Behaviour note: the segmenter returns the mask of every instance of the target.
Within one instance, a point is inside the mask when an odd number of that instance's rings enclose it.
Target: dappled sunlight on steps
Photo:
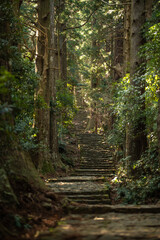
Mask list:
[[[80,151],[80,161],[78,166],[70,176],[66,177],[54,178],[48,179],[47,184],[51,189],[59,195],[63,196],[64,212],[66,216],[62,218],[57,227],[54,231],[40,234],[38,240],[119,240],[148,240],[146,239],[155,240],[160,239],[160,206],[152,206],[116,205],[111,205],[110,194],[109,190],[106,185],[106,181],[114,177],[115,167],[110,149],[107,145],[103,136],[93,133],[85,132],[85,128],[87,124],[87,112],[81,109],[78,114],[74,122],[75,126],[72,130],[73,133],[76,133],[78,144]]]

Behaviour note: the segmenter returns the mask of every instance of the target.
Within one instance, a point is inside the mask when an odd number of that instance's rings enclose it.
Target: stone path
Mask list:
[[[58,227],[54,230],[52,234],[45,234],[40,236],[39,240],[99,240],[146,240],[150,239],[151,240],[155,240],[160,239],[160,214],[126,214],[109,213],[105,214],[98,215],[94,214],[89,214],[69,215],[61,220]]]
[[[78,135],[78,143],[80,148],[81,158],[78,168],[76,168],[74,172],[71,176],[62,178],[54,179],[49,179],[48,185],[58,194],[65,196],[72,202],[87,204],[110,204],[110,201],[108,191],[104,182],[106,178],[112,176],[115,170],[113,162],[108,149],[106,148],[106,144],[103,140],[103,137],[96,134],[86,133],[84,134],[82,133]]]
[[[57,194],[62,195],[67,197],[71,203],[75,203],[91,205],[96,204],[110,204],[111,201],[109,197],[109,193],[106,186],[105,181],[110,177],[114,175],[115,169],[111,154],[109,148],[106,143],[103,136],[93,133],[86,133],[84,132],[87,121],[87,115],[85,111],[81,110],[79,114],[78,120],[75,120],[76,130],[74,130],[76,133],[78,143],[78,147],[80,150],[80,161],[78,166],[72,174],[68,177],[61,178],[55,179],[49,179],[47,184],[54,190]]]
[[[125,206],[121,205],[111,205],[111,199],[110,201],[109,191],[106,186],[105,181],[114,175],[115,169],[114,163],[108,147],[104,140],[103,136],[92,133],[84,133],[84,129],[87,121],[87,116],[82,109],[78,116],[78,121],[76,121],[77,129],[76,128],[79,149],[80,147],[81,160],[78,167],[77,167],[72,175],[68,177],[48,179],[47,185],[50,186],[53,191],[67,199],[65,208],[66,214],[61,220],[56,228],[46,233],[41,233],[38,239],[41,240],[101,240],[144,239],[160,239],[160,206],[135,206],[129,205]]]

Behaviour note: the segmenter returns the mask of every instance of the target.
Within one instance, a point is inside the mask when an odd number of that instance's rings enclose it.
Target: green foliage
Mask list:
[[[142,56],[145,56],[147,60],[147,72],[150,72],[150,74],[159,74],[159,70],[160,54],[160,13],[160,5],[158,1],[157,3],[154,7],[154,11],[153,12],[152,17],[146,24],[144,29],[144,33],[147,41],[141,49],[141,52]]]
[[[160,74],[159,70],[160,56],[160,25],[159,23],[160,19],[159,8],[160,6],[158,1],[154,8],[154,10],[151,19],[145,24],[144,31],[144,35],[146,39],[146,43],[141,47],[140,56],[146,60],[145,66],[143,65],[139,67],[139,70],[132,80],[132,85],[128,74],[120,82],[113,85],[114,89],[114,102],[111,107],[115,117],[114,129],[113,129],[108,138],[110,144],[116,146],[121,156],[118,165],[117,177],[112,181],[116,184],[117,188],[118,197],[122,199],[126,203],[132,203],[137,204],[153,202],[153,199],[157,200],[160,196],[159,194],[160,186],[158,149],[157,132],[158,101],[157,91],[159,88],[159,79]],[[139,122],[145,119],[146,131],[148,143],[148,148],[138,161],[134,162],[133,168],[135,175],[131,178],[128,174],[128,168],[130,168],[130,155],[127,158],[123,157],[125,149],[126,133],[128,126],[136,129]],[[143,104],[145,105],[145,110],[141,111]],[[145,85],[145,92],[141,92],[141,91]]]
[[[56,107],[57,115],[59,116],[58,121],[58,128],[60,139],[64,133],[65,133],[68,126],[72,124],[72,121],[74,116],[76,112],[77,111],[75,106],[73,94],[70,90],[70,86],[72,89],[72,85],[68,84],[67,83],[67,88],[61,88],[57,91],[56,102]]]
[[[55,172],[55,168],[54,170],[52,163],[49,161],[50,162],[44,161],[43,163],[42,170],[41,170],[43,174],[47,174],[45,173],[49,174],[49,173],[53,174]]]
[[[0,131],[3,131],[4,135],[12,136],[17,135],[22,146],[26,150],[28,150],[36,147],[35,141],[35,137],[36,131],[32,128],[33,124],[34,108],[34,98],[35,90],[37,86],[37,76],[35,73],[35,68],[34,63],[30,62],[29,59],[24,57],[24,53],[26,50],[20,45],[23,45],[23,39],[26,33],[24,25],[21,24],[20,18],[16,15],[14,11],[14,7],[10,1],[4,1],[0,8],[0,12],[3,13],[1,19],[1,24],[5,27],[0,29],[2,33],[0,37],[0,51],[1,55],[0,60],[3,67],[0,73],[0,95],[1,99],[0,104]]]
[[[27,116],[25,116],[21,119],[19,118],[15,120],[17,121],[16,122],[15,126],[14,131],[19,138],[20,143],[24,150],[28,151],[31,150],[37,150],[38,147],[37,142],[37,128],[36,130],[34,126],[33,128],[33,117],[31,118]]]
[[[14,78],[12,74],[11,74],[3,68],[0,71],[0,134],[2,138],[4,137],[8,139],[10,137],[13,130],[11,118],[12,113],[14,109],[14,104],[13,106],[10,102],[10,97],[8,96],[9,92],[8,86],[10,81],[14,80]]]
[[[22,113],[24,113],[33,114],[34,108],[34,96],[35,90],[37,86],[37,77],[35,73],[34,64],[32,63],[27,59],[22,58],[22,56],[20,56],[15,59],[14,60],[13,69],[12,71],[15,77],[15,81],[11,81],[11,92],[12,100],[14,103],[17,109]]]
[[[155,175],[155,172],[154,174],[146,177],[147,176],[142,176],[138,179],[134,180],[127,180],[127,178],[125,182],[123,179],[123,183],[119,184],[118,183],[117,190],[118,198],[123,200],[124,203],[131,204],[143,204],[153,202],[154,199],[155,203],[159,198],[160,184],[160,179],[159,175]]]
[[[129,160],[129,156],[128,158],[121,158],[118,169],[117,174],[117,176],[111,181],[116,185],[117,189],[118,198],[123,200],[124,203],[132,203],[137,204],[148,203],[153,201],[152,199],[156,200],[160,197],[159,193],[160,187],[160,181],[159,172],[160,172],[158,159],[157,148],[155,143],[155,146],[150,147],[143,155],[140,160],[137,161],[133,167],[135,171],[135,176],[131,178],[132,177],[128,176],[127,169],[127,165]]]
[[[114,127],[112,131],[110,132],[108,136],[108,140],[111,145],[120,146],[122,146],[125,140],[125,133],[127,126],[132,126],[133,130],[137,128],[139,123],[144,117],[146,113],[142,111],[141,110],[144,103],[145,95],[146,94],[141,94],[141,87],[144,81],[144,77],[143,76],[139,77],[135,77],[134,81],[136,82],[136,86],[130,83],[130,77],[128,73],[120,82],[116,82],[113,86],[116,87],[114,94],[114,103],[109,107],[112,109],[112,113],[115,117]]]

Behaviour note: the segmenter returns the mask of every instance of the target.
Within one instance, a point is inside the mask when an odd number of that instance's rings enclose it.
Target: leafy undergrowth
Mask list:
[[[35,189],[31,189],[33,190],[26,194],[22,193],[19,194],[19,205],[17,206],[0,205],[1,218],[0,223],[0,239],[7,240],[12,240],[25,239],[32,240],[37,238],[40,232],[48,230],[51,231],[54,229],[62,213],[61,210],[60,201],[54,193],[48,190],[40,192]]]
[[[160,201],[160,172],[157,154],[155,150],[154,152],[146,152],[143,156],[134,166],[134,172],[135,172],[133,176],[130,176],[127,172],[125,165],[126,163],[126,159],[121,159],[117,168],[117,173],[115,177],[110,182],[111,196],[113,200],[113,204],[117,203],[132,204],[155,204]]]
[[[138,179],[132,179],[124,178],[120,180],[117,180],[117,178],[113,179],[113,181],[110,186],[111,192],[112,203],[115,204],[119,203],[128,204],[156,204],[160,199],[160,178],[159,174],[154,176],[142,177]]]

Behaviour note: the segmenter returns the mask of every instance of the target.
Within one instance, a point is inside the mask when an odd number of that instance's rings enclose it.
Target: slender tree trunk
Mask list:
[[[66,34],[63,33],[61,37],[62,52],[61,57],[61,78],[64,84],[64,87],[67,87],[67,45]],[[63,28],[66,26],[64,25],[61,27],[62,29],[63,32]]]
[[[145,82],[140,81],[136,80],[136,78],[142,76],[140,75],[144,74],[145,69],[139,68],[145,61],[139,55],[140,45],[141,47],[144,43],[144,39],[142,33],[142,28],[144,24],[146,19],[145,14],[145,0],[132,0],[131,9],[131,26],[130,53],[130,72],[131,86],[132,84],[134,90],[133,91],[138,88],[139,91],[142,97],[141,98],[137,104],[138,104],[137,109],[139,109],[139,113],[137,114],[139,117],[134,123],[132,120],[128,126],[127,136],[126,153],[127,156],[130,156],[130,173],[133,174],[133,166],[136,161],[141,157],[142,153],[146,150],[147,144],[146,132],[145,131],[146,125],[146,121],[144,113],[145,113],[145,99],[143,95],[145,91]]]
[[[124,10],[124,30],[123,47],[123,76],[125,76],[128,72],[129,74],[130,62],[130,33],[131,15],[131,6],[130,4],[126,4]],[[125,152],[125,156],[128,156],[130,151],[129,150],[130,141],[129,130],[129,116],[127,116],[126,122],[126,136],[124,146]],[[130,1],[131,0],[127,0],[126,3],[129,3]],[[129,165],[127,161],[127,169]]]
[[[37,71],[40,76],[38,89],[37,96],[38,101],[43,102],[43,100],[45,104],[44,104],[43,108],[38,106],[36,114],[36,125],[38,129],[38,142],[42,144],[44,148],[39,151],[39,156],[38,167],[41,169],[43,165],[44,161],[48,161],[49,159],[49,152],[50,146],[49,142],[50,138],[50,95],[48,89],[49,91],[48,72],[48,37],[49,31],[48,33],[49,21],[49,0],[41,0],[39,1],[38,2],[38,16],[39,26],[40,30],[38,32],[37,53],[36,65]]]
[[[124,14],[124,30],[123,47],[123,75],[124,77],[126,73],[129,73],[130,57],[130,28],[131,12],[131,5],[129,4],[127,5],[125,5]],[[131,0],[127,0],[126,3],[129,3],[130,1]]]
[[[55,67],[56,69],[55,60],[55,37],[54,32],[55,30],[54,21],[55,16],[54,15],[54,1],[52,0],[50,0],[50,33],[49,52],[49,72],[48,76],[49,80],[50,98],[50,143],[51,159],[52,161],[56,161],[58,158],[58,137],[57,130],[56,113],[55,109],[56,95],[56,90]]]
[[[43,144],[44,149],[39,152],[39,168],[41,168],[44,162],[48,162],[51,160],[52,163],[55,162],[58,157],[58,143],[57,136],[56,113],[55,109],[56,93],[56,81],[55,83],[56,76],[55,72],[57,67],[56,68],[55,47],[55,37],[54,33],[55,29],[54,24],[54,0],[39,0],[38,3],[38,13],[39,27],[40,29],[38,33],[38,38],[37,51],[38,53],[36,65],[37,66],[37,70],[40,76],[39,86],[37,94],[37,99],[45,102],[45,106],[37,109],[36,120],[36,124],[39,131],[38,135],[38,139],[39,143]]]

